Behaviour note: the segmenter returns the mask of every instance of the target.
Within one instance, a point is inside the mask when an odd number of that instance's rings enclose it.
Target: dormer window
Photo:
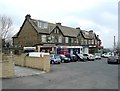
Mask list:
[[[42,29],[48,28],[48,23],[46,22],[38,21],[38,27]]]

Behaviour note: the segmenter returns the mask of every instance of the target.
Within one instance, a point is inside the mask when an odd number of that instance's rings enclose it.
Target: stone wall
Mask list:
[[[27,67],[34,68],[47,72],[51,71],[50,70],[50,56],[49,55],[45,55],[42,57],[33,57],[25,56],[25,54],[21,54],[23,55],[18,55],[14,56],[15,65],[17,65]]]
[[[27,55],[24,54],[20,54],[22,55],[14,55],[13,60],[14,58],[15,65],[24,66],[25,66],[25,56]]]
[[[2,55],[2,60],[0,60],[0,78],[9,78],[14,77],[15,74],[14,67],[13,57],[12,56]]]

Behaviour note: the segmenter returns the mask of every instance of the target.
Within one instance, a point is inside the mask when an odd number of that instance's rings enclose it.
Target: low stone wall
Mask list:
[[[50,72],[50,56],[48,55],[44,55],[43,60],[43,70],[46,72]]]
[[[0,70],[1,68],[0,73],[0,78],[9,78],[14,77],[15,74],[14,67],[13,57],[11,56],[2,55],[2,60],[0,62]]]
[[[24,66],[25,66],[25,56],[27,55],[23,54],[20,54],[22,55],[15,55],[14,54],[13,59],[15,63],[15,65]]]
[[[34,68],[38,69],[43,70],[43,58],[33,57],[25,57],[25,66],[28,67]]]
[[[48,55],[44,55],[44,57],[33,57],[25,56],[25,54],[21,54],[23,55],[18,55],[14,56],[15,65],[17,65],[27,67],[39,69],[46,72],[50,72],[50,56]]]

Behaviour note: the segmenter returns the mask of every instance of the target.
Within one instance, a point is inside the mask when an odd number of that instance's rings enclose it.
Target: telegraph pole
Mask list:
[[[113,49],[115,53],[116,46],[115,39],[115,35],[114,37],[114,49]]]

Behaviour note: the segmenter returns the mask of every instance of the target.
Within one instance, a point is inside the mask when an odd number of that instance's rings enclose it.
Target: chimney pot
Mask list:
[[[61,25],[61,23],[59,22],[55,24],[62,26]]]
[[[77,27],[75,28],[80,30],[80,27]]]
[[[99,38],[99,35],[96,36]]]
[[[92,33],[93,33],[93,30],[88,31]]]
[[[31,15],[29,14],[28,13],[25,17],[26,19],[31,18]]]

